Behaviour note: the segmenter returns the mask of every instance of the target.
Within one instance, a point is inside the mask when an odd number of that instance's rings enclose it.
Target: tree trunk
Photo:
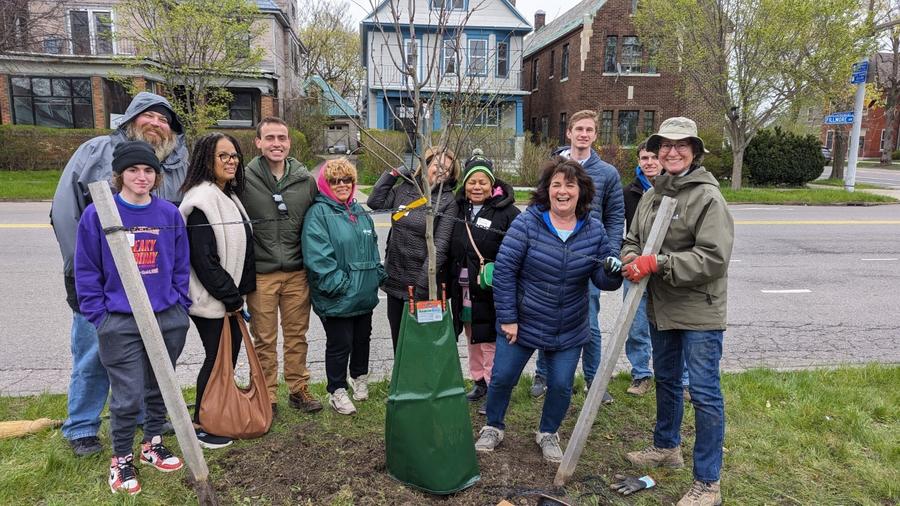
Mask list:
[[[734,190],[740,190],[742,186],[742,169],[744,153],[746,146],[742,145],[733,151],[733,167],[731,188]]]
[[[736,116],[734,117],[729,117],[726,129],[732,148],[733,164],[731,188],[734,190],[740,190],[742,186],[742,176],[744,151],[747,145],[745,133],[739,123],[740,119]]]
[[[891,166],[892,162],[892,153],[894,149],[894,143],[897,117],[895,104],[889,104],[885,110],[886,117],[884,137],[884,145],[880,157],[880,166]]]
[[[845,139],[845,134],[841,128],[837,128],[835,131],[832,154],[832,169],[830,178],[835,179],[844,179],[845,157],[846,146]]]

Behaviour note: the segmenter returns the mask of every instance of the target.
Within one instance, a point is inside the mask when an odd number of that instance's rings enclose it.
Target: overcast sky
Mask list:
[[[556,18],[556,17],[581,1],[582,0],[556,0],[552,2],[545,0],[516,0],[516,7],[529,23],[533,24],[534,12],[540,9],[545,11],[547,24]],[[326,0],[337,5],[345,1],[349,2],[352,17],[357,24],[362,18],[372,10],[372,4],[378,4],[382,0]],[[549,2],[552,6],[546,6]]]

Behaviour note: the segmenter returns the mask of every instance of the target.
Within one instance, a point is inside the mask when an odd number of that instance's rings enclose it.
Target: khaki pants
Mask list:
[[[306,336],[309,325],[310,307],[309,289],[305,270],[290,272],[276,272],[256,275],[256,290],[248,295],[247,300],[251,315],[250,328],[253,338],[254,346],[264,373],[269,395],[274,404],[277,398],[278,374],[277,344],[278,336],[278,315],[280,310],[283,337],[284,373],[285,381],[291,393],[297,393],[308,381],[311,376],[306,363],[308,346]]]

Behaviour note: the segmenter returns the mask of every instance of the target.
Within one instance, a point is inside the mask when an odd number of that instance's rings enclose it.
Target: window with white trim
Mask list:
[[[443,39],[443,44],[442,53],[443,63],[442,67],[444,75],[448,75],[457,74],[458,70],[459,58],[457,40],[451,37]]]
[[[411,73],[417,70],[418,62],[418,45],[416,39],[404,39],[404,59],[407,67],[405,72]]]
[[[466,0],[431,0],[431,10],[466,10]]]
[[[79,55],[100,55],[113,54],[114,50],[113,43],[113,20],[111,11],[84,9],[68,10],[68,18],[69,37],[71,41],[71,53]]]
[[[467,42],[468,46],[468,75],[483,76],[487,74],[487,66],[488,40],[481,38],[469,38]]]
[[[497,43],[497,60],[496,73],[497,77],[508,77],[509,73],[509,46],[508,42],[502,41]]]

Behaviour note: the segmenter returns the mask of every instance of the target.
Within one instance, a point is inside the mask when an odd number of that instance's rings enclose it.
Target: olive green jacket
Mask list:
[[[734,241],[734,223],[716,179],[701,166],[682,177],[663,174],[655,178],[653,187],[644,194],[639,203],[621,252],[623,258],[629,254],[640,255],[648,236],[663,195],[677,199],[675,212],[658,257],[659,271],[649,278],[648,316],[658,330],[722,330],[726,329],[727,273]]]
[[[314,178],[303,164],[294,158],[288,158],[286,162],[290,168],[280,181],[276,181],[263,157],[257,156],[245,166],[245,188],[240,198],[251,220],[276,220],[253,223],[253,236],[255,249],[256,273],[261,274],[281,271],[286,272],[303,270],[303,262],[301,244],[301,233],[306,212],[313,202],[318,192]],[[273,197],[275,193],[280,193],[287,208],[287,217],[282,216]]]

